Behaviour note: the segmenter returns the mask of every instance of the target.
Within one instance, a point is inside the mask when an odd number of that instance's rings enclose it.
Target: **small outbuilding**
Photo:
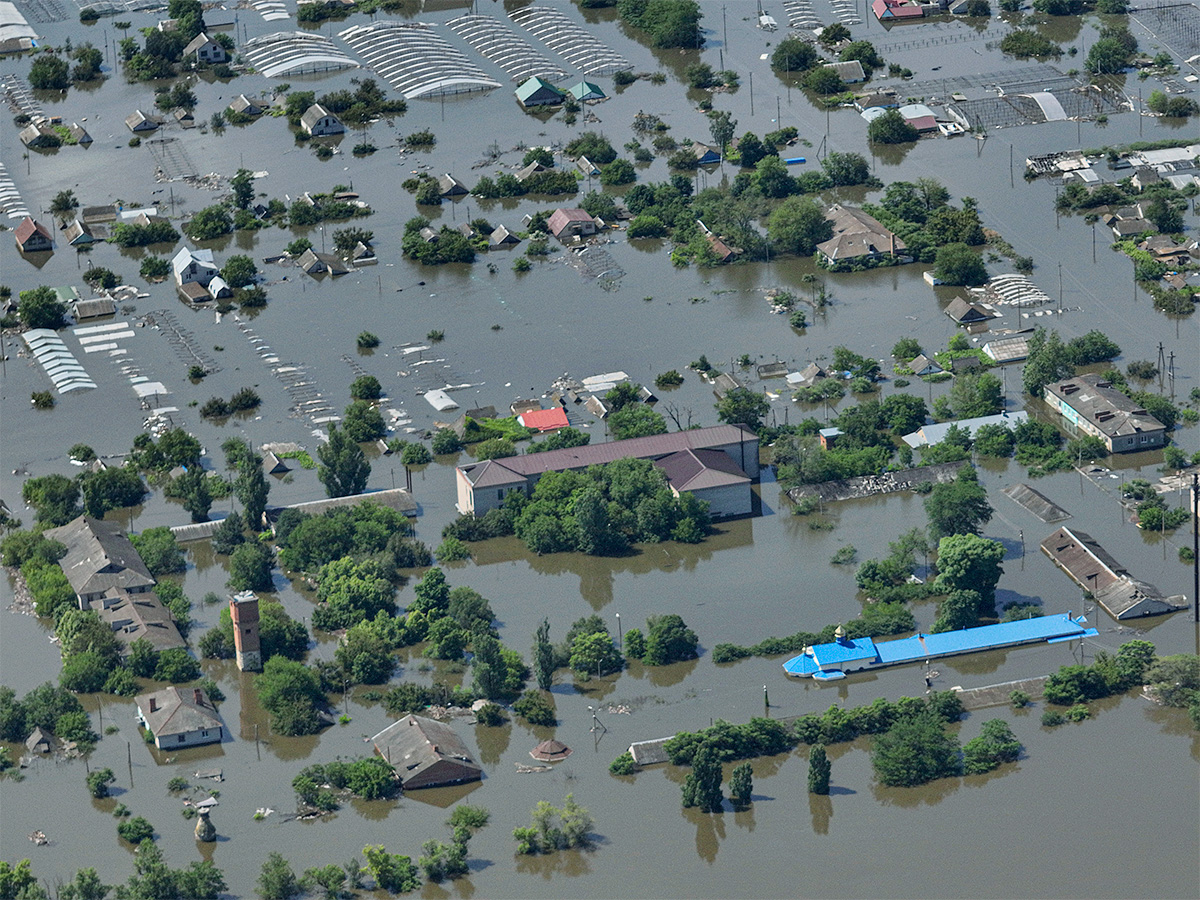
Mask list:
[[[441,197],[449,197],[464,196],[469,194],[469,190],[458,180],[448,173],[438,177],[439,192]]]
[[[261,116],[264,110],[262,106],[247,98],[245,94],[241,94],[229,104],[228,108],[233,112],[251,116]]]
[[[153,131],[159,127],[159,123],[145,114],[140,109],[132,113],[125,119],[125,123],[131,132],[138,134]]]
[[[589,101],[597,101],[606,99],[606,96],[599,86],[585,80],[581,81],[569,88],[567,92],[573,97],[580,102]]]
[[[552,84],[542,78],[535,76],[530,78],[517,87],[514,93],[520,104],[525,108],[562,104],[564,93]]]
[[[449,726],[431,719],[410,714],[390,725],[371,739],[376,751],[395,771],[404,790],[432,787],[476,781],[482,779],[482,769],[470,756],[466,746]]]
[[[951,318],[956,324],[966,326],[978,324],[997,317],[995,313],[978,304],[972,303],[960,296],[951,301],[945,311],[947,316]]]
[[[55,739],[51,733],[39,726],[35,726],[24,743],[27,749],[30,753],[48,754],[53,750]]]
[[[720,163],[722,158],[719,149],[699,142],[693,142],[690,149],[697,161],[697,165],[701,166]]]
[[[561,742],[554,739],[549,739],[540,743],[530,751],[530,756],[537,760],[545,762],[556,762],[565,759],[573,752],[571,748]]]
[[[540,409],[523,412],[517,416],[517,420],[523,427],[537,429],[541,434],[567,427],[569,423],[565,412],[562,407],[556,406],[550,409]]]
[[[520,238],[507,229],[505,225],[499,225],[494,229],[489,237],[489,249],[499,249],[514,246],[520,243]]]

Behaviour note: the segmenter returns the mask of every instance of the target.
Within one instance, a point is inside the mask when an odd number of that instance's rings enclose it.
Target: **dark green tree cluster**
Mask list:
[[[833,641],[839,624],[830,624],[819,632],[802,631],[789,636],[768,638],[755,645],[743,646],[730,643],[719,643],[713,647],[712,658],[715,663],[726,663],[752,656],[772,656],[801,652],[805,646]],[[866,605],[860,617],[851,619],[841,624],[851,638],[884,636],[912,631],[915,625],[912,613],[899,602],[879,602]],[[631,631],[626,637],[626,645],[630,644]]]
[[[99,738],[91,728],[90,719],[77,698],[66,689],[46,682],[18,699],[11,688],[0,685],[0,740],[16,743],[24,741],[35,728],[41,727],[62,741],[74,741],[89,747]]]
[[[998,768],[1001,764],[1016,761],[1023,747],[1016,739],[1007,723],[1000,719],[993,719],[984,723],[980,735],[967,742],[963,747],[963,764],[964,774],[970,775],[983,774]]]
[[[798,743],[796,733],[789,727],[773,719],[755,716],[746,724],[735,725],[719,719],[711,727],[695,732],[680,732],[663,745],[673,765],[691,765],[700,750],[708,750],[717,763],[774,755],[790,750]]]
[[[1026,391],[1033,396],[1041,396],[1045,386],[1072,376],[1077,367],[1110,360],[1121,354],[1120,347],[1100,331],[1093,331],[1064,343],[1056,331],[1039,328],[1029,340],[1029,353],[1023,368],[1023,381]]]
[[[960,745],[956,736],[947,733],[944,720],[929,710],[915,716],[899,720],[887,730],[877,735],[872,744],[871,757],[876,776],[882,784],[893,787],[910,787],[926,783],[933,780],[962,774],[963,768]]]
[[[949,192],[934,178],[920,178],[913,182],[900,181],[889,184],[878,204],[865,204],[863,208],[904,241],[909,255],[922,262],[936,262],[938,249],[953,244],[964,244],[970,247],[976,247],[986,243],[975,200],[964,197],[960,208],[951,204]]]
[[[67,311],[66,304],[59,300],[53,288],[45,285],[19,292],[18,315],[22,324],[31,329],[60,329],[66,324],[65,318]]]
[[[841,743],[851,741],[861,735],[876,735],[887,731],[897,723],[931,716],[944,723],[958,722],[963,712],[962,702],[955,691],[932,692],[925,699],[904,697],[895,702],[880,698],[867,705],[847,709],[835,704],[822,714],[811,713],[800,717],[793,726],[797,741],[808,745]]]
[[[323,565],[348,556],[360,559],[371,557],[389,563],[392,568],[409,568],[430,564],[428,548],[412,539],[413,524],[403,513],[367,500],[351,507],[341,507],[316,516],[293,510],[285,510],[276,522],[276,540],[282,565],[295,572],[315,572]]]
[[[617,0],[617,11],[624,22],[646,32],[653,47],[661,49],[678,48],[698,49],[702,45],[703,39],[699,23],[703,15],[698,4],[692,0]]]
[[[474,261],[476,250],[470,239],[456,230],[444,225],[437,231],[430,233],[430,221],[422,217],[414,217],[406,222],[402,242],[402,248],[404,256],[427,265],[436,265],[446,263],[469,263]]]
[[[1121,693],[1142,684],[1148,670],[1155,664],[1154,645],[1149,641],[1135,640],[1121,645],[1115,656],[1101,651],[1092,665],[1077,665],[1063,666],[1047,680],[1044,691],[1046,701],[1056,705],[1069,706]]]
[[[326,697],[315,672],[301,663],[276,656],[266,661],[263,672],[255,681],[260,702],[269,713],[272,732],[283,735],[300,735],[317,733],[326,723],[318,712],[326,706]]]
[[[530,827],[514,829],[514,837],[518,842],[517,853],[532,855],[552,852],[556,850],[588,846],[591,839],[591,832],[594,822],[588,811],[574,801],[573,795],[568,794],[561,810],[546,801],[540,801],[532,811],[532,821]]]
[[[392,766],[377,756],[348,761],[340,759],[333,762],[306,766],[293,780],[292,784],[299,805],[328,811],[337,808],[337,801],[334,792],[343,792],[363,800],[373,800],[392,796],[399,792],[400,786]]]
[[[979,483],[977,474],[972,466],[964,465],[953,482],[936,484],[923,503],[929,520],[930,537],[937,539],[952,535],[977,534],[982,526],[992,518],[993,510],[987,500],[985,488]]]

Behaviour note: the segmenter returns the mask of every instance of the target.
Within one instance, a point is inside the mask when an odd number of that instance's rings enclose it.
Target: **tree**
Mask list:
[[[967,372],[955,377],[948,396],[934,404],[939,417],[946,418],[964,419],[994,415],[1000,413],[1004,407],[1003,385],[1000,379],[987,372],[973,373]]]
[[[255,680],[260,701],[271,715],[271,729],[277,733],[288,735],[314,734],[321,729],[322,723],[316,713],[317,706],[325,703],[325,697],[316,674],[301,663],[287,660],[279,655],[265,661],[263,673]]]
[[[237,208],[243,210],[248,209],[254,198],[254,178],[252,172],[244,168],[239,168],[229,182],[234,194],[234,203]]]
[[[198,467],[193,467],[172,480],[164,490],[164,496],[181,501],[184,509],[190,513],[193,523],[206,521],[213,501],[208,478],[204,470]]]
[[[733,424],[742,424],[756,430],[762,427],[762,419],[769,409],[769,402],[765,395],[743,388],[734,388],[726,393],[716,404],[719,420],[724,423]]]
[[[1183,232],[1183,220],[1181,212],[1169,201],[1162,197],[1157,197],[1148,204],[1146,211],[1146,218],[1150,220],[1161,233],[1172,234]]]
[[[883,144],[894,144],[915,142],[919,136],[917,129],[908,123],[897,109],[890,109],[871,120],[868,126],[868,137],[871,142]]]
[[[431,443],[432,452],[436,455],[452,454],[461,451],[462,445],[456,433],[451,428],[440,428],[434,434]]]
[[[18,315],[22,323],[27,327],[33,329],[43,328],[56,330],[64,326],[64,318],[67,312],[66,305],[59,300],[54,290],[47,286],[41,286],[36,288],[19,292]]]
[[[109,785],[117,780],[111,768],[102,768],[89,773],[86,778],[87,787],[94,798],[101,799],[109,796]]]
[[[261,591],[274,591],[272,575],[273,556],[269,547],[255,540],[244,543],[236,548],[230,556],[230,577],[228,585],[235,592],[244,590]]]
[[[985,722],[980,735],[970,741],[963,747],[964,761],[964,770],[967,775],[982,774],[993,770],[1003,763],[1016,761],[1023,747],[1016,739],[1008,724],[999,718]]]
[[[987,0],[968,0],[966,14],[970,17],[990,17],[991,13],[991,7]]]
[[[954,482],[935,485],[923,504],[929,519],[931,537],[937,539],[954,534],[977,534],[980,528],[991,518],[993,510],[986,498],[986,490],[979,484],[977,475],[973,467],[964,464]]]
[[[195,213],[185,229],[188,234],[193,240],[200,241],[212,240],[233,231],[233,220],[228,210],[225,206],[218,204],[203,208]]]
[[[861,154],[850,152],[839,152],[835,151],[827,154],[822,163],[822,167],[825,173],[829,178],[833,186],[850,186],[864,184],[871,180],[870,166],[867,160]]]
[[[1056,330],[1048,332],[1040,327],[1028,341],[1028,354],[1022,373],[1024,387],[1031,396],[1040,397],[1045,386],[1073,375],[1074,368],[1068,352]]]
[[[686,776],[682,789],[682,805],[686,808],[699,807],[702,812],[711,813],[720,812],[723,801],[721,761],[717,754],[707,745],[702,745],[692,758],[692,772]]]
[[[751,763],[747,761],[735,767],[731,772],[730,785],[730,794],[735,803],[742,807],[748,806],[751,801],[753,789],[752,772]]]
[[[31,87],[40,90],[65,90],[70,86],[69,69],[69,62],[51,53],[41,53],[34,59],[27,77]]]
[[[828,94],[839,93],[845,89],[845,85],[837,71],[827,66],[819,66],[808,71],[805,76],[804,81],[806,87],[816,93],[821,94]]]
[[[630,184],[636,181],[636,172],[631,162],[624,159],[618,159],[601,167],[600,181],[602,185],[612,186]]]
[[[620,440],[666,433],[668,429],[664,417],[646,405],[639,403],[625,406],[611,413],[606,420],[613,439]]]
[[[305,870],[300,883],[307,889],[321,888],[324,892],[323,896],[328,900],[335,900],[343,896],[343,887],[347,877],[345,871],[339,866],[335,864],[331,864],[321,867],[311,867]]]
[[[234,494],[243,505],[247,524],[253,531],[263,527],[265,510],[270,488],[270,484],[265,475],[261,457],[252,452],[238,464],[238,475],[233,484]]]
[[[623,661],[610,636],[604,631],[577,635],[572,644],[569,665],[574,671],[583,676],[608,674],[621,668]]]
[[[58,192],[53,199],[50,206],[50,212],[58,216],[68,216],[71,212],[80,205],[73,191],[65,190]]]
[[[680,616],[673,614],[663,616],[653,617],[648,621],[648,633],[646,640],[644,661],[647,665],[656,666],[665,665],[678,661],[698,658],[697,650],[698,638],[694,631],[688,628]]]
[[[728,111],[714,111],[709,113],[709,122],[710,136],[720,149],[723,157],[729,143],[736,132],[737,122]]]
[[[884,62],[871,42],[864,40],[859,40],[846,44],[840,51],[838,57],[839,61],[847,61],[858,60],[869,74],[871,70],[882,67]]]
[[[382,845],[374,846],[368,845],[363,848],[363,855],[378,887],[392,893],[406,893],[414,890],[421,885],[416,868],[409,857],[398,854],[388,854]]]
[[[354,400],[346,408],[343,415],[342,433],[355,443],[361,443],[378,440],[386,436],[386,428],[379,410],[372,404],[364,400]]]
[[[120,838],[132,844],[140,844],[144,841],[153,841],[154,828],[148,820],[140,816],[136,816],[118,824],[117,829]]]
[[[368,401],[379,399],[382,395],[382,388],[377,378],[370,375],[364,375],[355,379],[350,388],[351,399]]]
[[[254,284],[258,271],[256,265],[249,256],[240,254],[229,257],[221,271],[221,277],[233,288],[241,288]]]
[[[186,570],[186,562],[183,552],[170,529],[164,526],[158,526],[153,528],[149,528],[138,534],[131,536],[130,540],[152,575],[156,577],[167,574],[182,572]]]
[[[1114,37],[1101,37],[1090,47],[1085,62],[1084,67],[1087,72],[1094,75],[1119,74],[1128,64],[1131,53],[1121,41]]]
[[[984,284],[988,277],[986,266],[978,253],[964,243],[951,243],[938,248],[935,260],[935,277],[946,285],[963,285],[976,286]]]
[[[831,766],[824,744],[816,744],[810,750],[807,782],[809,792],[818,795],[825,795],[829,793]]]
[[[28,479],[22,486],[22,499],[35,509],[38,523],[46,527],[55,527],[67,524],[79,514],[78,503],[81,491],[77,482],[62,475],[54,474]]]
[[[554,650],[549,638],[549,620],[544,618],[535,633],[535,638],[533,649],[534,671],[538,688],[544,691],[550,691],[552,684],[554,671],[556,667]]]
[[[291,900],[302,892],[294,871],[286,859],[277,852],[271,852],[263,862],[259,876],[256,882],[256,889],[259,897],[263,900]]]
[[[923,784],[935,779],[960,774],[959,743],[956,737],[946,733],[944,721],[931,711],[899,720],[889,730],[875,738],[871,751],[872,763],[879,781],[884,785],[896,787],[908,787]]]
[[[776,155],[775,148],[764,145],[757,135],[751,132],[747,132],[742,136],[738,146],[738,153],[740,157],[740,163],[742,167],[751,168],[757,165],[760,160],[770,155]]]
[[[979,611],[981,604],[980,594],[973,590],[955,590],[949,594],[939,607],[937,617],[931,629],[932,634],[978,626],[979,622]]]
[[[363,493],[371,469],[360,446],[334,424],[330,424],[329,441],[318,448],[318,478],[325,487],[328,496],[332,498]]]
[[[813,255],[818,244],[832,238],[832,224],[826,219],[824,209],[808,197],[790,197],[773,210],[768,221],[768,234],[770,239],[780,250],[804,256]]]
[[[73,879],[61,887],[58,893],[58,900],[104,900],[112,890],[111,886],[103,884],[94,868],[88,867],[77,871]]]
[[[1005,553],[1003,545],[999,542],[983,538],[971,533],[959,533],[942,537],[938,545],[938,584],[953,591],[971,592],[978,594],[976,612],[979,617],[991,617],[995,615],[995,589],[1002,572],[1001,566]],[[957,598],[960,605],[967,598]]]
[[[114,467],[86,473],[79,478],[82,491],[84,510],[87,515],[101,519],[111,509],[131,507],[140,504],[146,492],[146,488],[137,472],[132,467]]]
[[[819,58],[817,51],[809,42],[796,38],[785,38],[778,43],[772,53],[770,62],[773,69],[785,72],[802,72],[808,70],[816,64]]]

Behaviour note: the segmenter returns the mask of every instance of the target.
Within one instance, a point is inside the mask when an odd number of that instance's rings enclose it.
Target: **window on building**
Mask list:
[[[179,735],[177,738],[177,743],[181,743],[185,742],[185,735]]]

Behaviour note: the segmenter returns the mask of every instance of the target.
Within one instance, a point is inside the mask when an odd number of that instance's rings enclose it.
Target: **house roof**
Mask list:
[[[983,321],[997,317],[995,313],[989,311],[979,305],[971,302],[960,296],[954,298],[945,310],[947,316],[960,325]]]
[[[152,130],[158,126],[157,122],[148,116],[139,109],[132,113],[125,119],[125,123],[129,129],[133,131],[144,130]]]
[[[549,409],[542,409],[529,411],[521,414],[517,417],[520,424],[528,428],[534,428],[543,433],[565,427],[569,424],[565,411],[559,405]]]
[[[850,83],[865,81],[866,76],[861,61],[857,60],[849,60],[845,61],[826,63],[824,67],[829,68],[836,72],[843,82]]]
[[[642,766],[660,763],[669,762],[669,756],[665,749],[665,745],[672,737],[640,741],[631,743],[628,751],[637,765]]]
[[[315,127],[319,120],[324,117],[330,117],[340,124],[340,119],[335,115],[320,104],[315,103],[307,109],[301,118],[302,125],[307,129]]]
[[[873,0],[872,9],[878,19],[893,18],[918,18],[924,16],[924,12],[920,5],[907,5],[895,0]]]
[[[223,723],[204,690],[199,688],[183,688],[171,686],[162,690],[138,695],[136,701],[139,712],[148,729],[158,738],[195,731],[222,727]],[[151,710],[151,700],[155,708]]]
[[[213,251],[209,249],[191,249],[183,246],[172,259],[172,268],[177,280],[192,263],[196,263],[199,267],[217,271],[213,256]]]
[[[580,101],[605,99],[606,96],[599,86],[586,80],[582,80],[569,88],[567,92]]]
[[[39,726],[35,726],[25,741],[25,745],[28,750],[37,752],[48,752],[54,747],[54,737],[51,733]],[[39,745],[44,745],[46,749],[43,751],[38,750]]]
[[[447,172],[437,179],[442,196],[460,196],[468,193],[467,188],[460,182]]]
[[[41,224],[29,216],[26,216],[13,232],[17,243],[23,245],[32,237],[36,234],[40,235],[46,240],[52,242],[53,238],[49,231]]]
[[[229,104],[229,109],[239,112],[245,113],[249,115],[259,115],[262,111],[262,107],[245,96],[245,94],[241,94]]]
[[[171,613],[153,592],[132,593],[116,588],[105,591],[104,599],[93,607],[101,619],[106,622],[125,646],[125,651],[137,640],[144,639],[157,651],[187,646]]]
[[[920,354],[908,363],[907,367],[913,371],[915,375],[935,374],[943,371],[942,367],[937,363],[923,354]]]
[[[1028,344],[1031,334],[1021,334],[1010,337],[997,339],[984,345],[983,349],[984,353],[997,362],[1002,363],[1019,361],[1028,357]]]
[[[550,168],[535,160],[530,163],[519,170],[514,176],[518,181],[523,182],[528,179],[531,175],[548,170]]]
[[[510,245],[520,243],[520,238],[507,229],[505,225],[497,225],[489,236],[489,244],[493,246]]]
[[[1014,428],[1028,419],[1027,413],[1022,410],[1012,412],[947,422],[923,425],[915,431],[903,436],[905,443],[914,448],[942,442],[951,428],[956,426],[970,433],[985,425],[1000,425],[1010,428]]]
[[[117,522],[107,522],[86,516],[81,516],[66,525],[45,531],[46,537],[61,542],[68,550],[59,563],[74,591],[79,595],[102,593],[110,588],[135,589],[153,587],[155,580],[133,546],[122,527]]]
[[[473,761],[465,745],[453,730],[446,725],[431,719],[410,714],[390,725],[372,738],[375,749],[395,770],[405,788],[426,787],[481,779],[482,775],[481,767]]]
[[[678,492],[694,491],[750,482],[750,477],[726,454],[720,450],[698,449],[685,449],[655,461],[654,465],[662,470],[671,486]]]
[[[690,149],[695,157],[704,164],[708,162],[717,162],[722,158],[719,149],[699,142],[693,142]]]
[[[862,210],[835,204],[826,211],[825,216],[832,224],[834,236],[817,246],[817,250],[827,258],[836,261],[908,249],[906,244],[877,220]]]
[[[529,477],[551,471],[585,468],[590,465],[605,464],[620,459],[665,457],[682,450],[712,449],[745,441],[757,441],[756,433],[742,425],[720,425],[711,427],[555,450],[460,466],[459,471],[475,487],[520,483]]]
[[[547,226],[552,234],[557,237],[562,231],[573,223],[594,221],[593,217],[583,209],[577,208],[573,209],[557,208],[547,220]]]
[[[1046,391],[1061,399],[1091,424],[1108,437],[1163,431],[1165,426],[1144,408],[1116,389],[1099,374],[1085,374],[1046,386]]]
[[[283,509],[295,509],[311,515],[320,515],[332,509],[354,506],[366,502],[375,503],[396,510],[408,516],[416,516],[418,509],[416,501],[408,491],[397,488],[340,497],[298,503],[283,507],[268,507],[265,514],[269,521],[274,521]]]
[[[568,746],[554,739],[548,739],[538,744],[529,754],[534,758],[543,761],[557,761],[567,758],[573,751]]]
[[[533,76],[517,87],[514,92],[518,100],[524,104],[533,99],[555,99],[563,97],[563,92],[555,86],[539,77]]]
[[[322,253],[310,248],[297,259],[297,265],[308,274],[317,274],[326,272],[334,276],[347,274],[350,270],[343,260],[333,254]]]
[[[193,303],[200,303],[210,301],[212,298],[206,288],[198,282],[188,282],[178,287],[178,291],[182,294],[185,299]]]
[[[111,315],[116,312],[116,303],[111,297],[75,301],[74,306],[74,316],[77,322],[88,319]]]
[[[183,51],[183,55],[187,56],[199,50],[209,44],[216,44],[216,42],[205,33],[201,32],[186,45]]]
[[[849,662],[874,659],[878,656],[878,652],[873,641],[869,636],[854,639],[844,638],[828,643],[811,646],[811,655],[818,665],[822,667],[843,665]]]

